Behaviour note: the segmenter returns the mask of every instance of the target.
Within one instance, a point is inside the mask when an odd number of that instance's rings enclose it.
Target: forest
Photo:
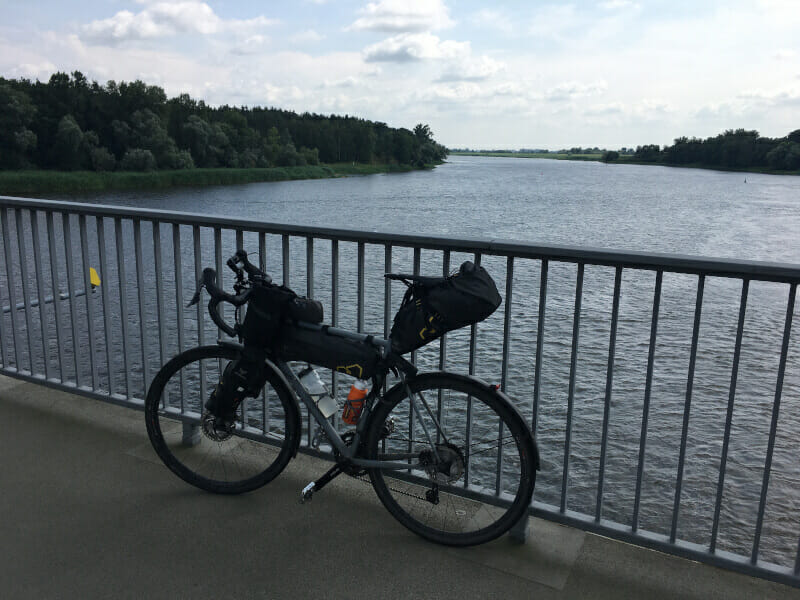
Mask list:
[[[727,131],[714,137],[703,139],[682,137],[675,139],[672,146],[646,145],[637,147],[632,158],[636,162],[668,164],[742,170],[751,169],[792,172],[800,170],[800,129],[794,131],[782,138],[771,138],[763,137],[755,130],[736,129]],[[617,157],[603,157],[609,162],[613,162]]]
[[[169,99],[162,88],[139,81],[99,84],[77,71],[70,73],[54,73],[47,82],[0,78],[0,170],[31,169],[113,171],[141,171],[213,168],[289,167],[325,163],[357,163],[423,166],[440,163],[447,156],[447,149],[436,142],[428,125],[418,124],[412,131],[350,116],[323,115],[260,107],[210,106],[185,94]]]

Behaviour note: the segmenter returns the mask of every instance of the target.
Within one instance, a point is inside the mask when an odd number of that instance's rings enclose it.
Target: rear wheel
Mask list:
[[[500,536],[527,514],[535,483],[535,449],[530,432],[518,413],[493,391],[466,377],[443,373],[420,375],[408,382],[417,408],[412,406],[406,390],[398,386],[376,405],[367,436],[367,450],[370,457],[415,465],[401,470],[370,470],[371,481],[377,494],[390,513],[410,530],[429,540],[448,545],[465,546],[483,543]]]
[[[217,384],[227,364],[239,356],[237,349],[222,346],[205,346],[186,351],[172,359],[158,372],[149,389],[145,404],[145,416],[149,438],[160,459],[176,474],[190,484],[211,492],[235,494],[253,490],[269,482],[283,470],[293,454],[300,428],[294,400],[282,380],[271,371],[264,386],[257,398],[246,398],[237,409],[235,420],[231,426],[223,427],[204,409],[204,404]]]

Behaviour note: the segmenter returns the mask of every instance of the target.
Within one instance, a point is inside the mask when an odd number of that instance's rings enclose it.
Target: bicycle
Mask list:
[[[445,372],[421,373],[395,350],[389,340],[304,321],[291,323],[293,330],[340,341],[355,350],[373,352],[376,359],[371,377],[372,385],[354,429],[340,434],[305,387],[280,348],[243,343],[241,311],[257,291],[273,285],[268,275],[250,263],[241,249],[227,263],[236,275],[235,296],[217,287],[215,270],[205,269],[190,306],[198,301],[203,287],[212,296],[207,307],[213,322],[230,337],[239,337],[239,342],[221,341],[181,352],[162,367],[150,385],[144,406],[148,437],[165,466],[186,482],[213,493],[236,494],[254,490],[273,480],[299,451],[302,419],[298,399],[318,425],[311,447],[327,442],[331,447],[335,465],[301,491],[301,502],[308,500],[338,475],[369,476],[372,487],[387,510],[406,528],[430,541],[453,546],[477,545],[497,538],[526,516],[531,502],[539,460],[537,447],[526,423],[501,390],[474,377]],[[430,286],[443,278],[386,273],[390,279]],[[234,326],[225,322],[218,310],[222,301],[236,306]],[[234,389],[239,398],[226,406],[218,406],[224,390]],[[390,372],[399,380],[383,393]],[[240,368],[243,364],[252,365],[248,373]]]

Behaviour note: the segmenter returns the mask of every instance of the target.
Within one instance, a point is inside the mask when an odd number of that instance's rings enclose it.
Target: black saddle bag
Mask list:
[[[390,335],[393,350],[401,354],[414,350],[440,337],[446,332],[479,322],[487,318],[500,306],[502,299],[492,278],[484,268],[467,261],[451,276],[433,283],[415,282],[410,285],[395,316]]]

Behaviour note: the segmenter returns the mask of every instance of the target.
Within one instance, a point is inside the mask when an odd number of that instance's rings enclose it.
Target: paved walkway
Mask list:
[[[0,598],[39,598],[195,598],[481,598],[526,599],[595,598],[800,599],[800,590],[724,571],[535,519],[529,542],[521,546],[506,537],[490,544],[471,549],[449,549],[430,544],[407,532],[384,510],[368,485],[341,476],[305,506],[297,504],[301,488],[327,468],[323,462],[300,455],[273,483],[253,493],[235,497],[219,497],[189,487],[163,467],[149,446],[141,413],[0,376],[0,458]]]

